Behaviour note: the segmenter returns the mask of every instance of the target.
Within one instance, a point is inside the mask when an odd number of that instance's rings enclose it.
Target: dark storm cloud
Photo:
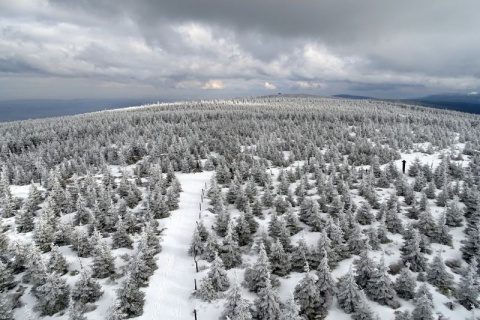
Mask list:
[[[137,83],[155,88],[187,90],[239,90],[246,93],[254,89],[274,89],[311,90],[323,93],[332,93],[339,89],[389,92],[393,96],[399,92],[427,89],[445,91],[476,89],[480,84],[480,45],[478,41],[480,1],[466,0],[453,2],[449,0],[423,1],[343,0],[138,0],[19,0],[15,2],[0,1],[0,26],[4,36],[0,41],[0,58],[9,59],[14,53],[23,62],[25,73],[38,70],[61,77],[80,77],[121,84]],[[22,74],[22,65],[9,67]]]

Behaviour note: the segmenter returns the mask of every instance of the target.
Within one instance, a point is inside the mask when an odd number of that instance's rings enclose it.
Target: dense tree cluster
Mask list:
[[[354,319],[376,319],[369,300],[397,309],[400,299],[414,300],[414,309],[396,314],[399,319],[429,319],[433,317],[433,305],[428,286],[433,286],[468,309],[479,305],[480,211],[480,117],[455,112],[432,110],[399,103],[376,101],[350,101],[308,97],[263,97],[239,100],[196,101],[80,116],[0,124],[0,213],[6,225],[0,234],[0,309],[7,319],[13,318],[11,294],[17,285],[13,274],[19,274],[37,300],[36,310],[42,315],[53,315],[68,308],[70,319],[85,319],[83,313],[103,295],[100,281],[117,281],[120,287],[108,318],[115,319],[140,316],[143,312],[144,294],[141,289],[156,269],[156,256],[161,250],[157,220],[166,218],[179,208],[179,198],[182,188],[175,174],[211,171],[212,179],[205,195],[212,215],[198,220],[187,253],[209,268],[194,296],[207,302],[227,297],[222,319],[316,319],[325,317],[336,299],[340,307]],[[290,299],[282,302],[277,295],[280,277],[289,277],[291,272],[304,272]],[[440,250],[460,250],[464,261],[460,280],[455,281]],[[393,279],[381,251],[392,243],[400,247],[399,274]],[[412,151],[439,156],[436,164],[424,163],[419,156],[410,162],[405,176],[395,162]],[[74,282],[67,281],[74,270],[63,254],[70,249],[78,256],[82,269]],[[330,272],[343,261],[356,256],[352,269],[338,279],[334,279]],[[246,269],[241,284],[232,283],[228,273],[238,268]],[[31,245],[9,240],[13,231],[32,239]],[[463,231],[466,235],[460,246],[455,248],[452,229]],[[12,185],[28,185],[28,196],[16,197]],[[242,297],[240,285],[252,292],[256,299],[251,301]],[[129,252],[121,268],[116,252]]]

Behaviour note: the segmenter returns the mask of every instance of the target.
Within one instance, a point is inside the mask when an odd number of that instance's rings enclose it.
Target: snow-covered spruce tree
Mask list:
[[[462,253],[462,257],[465,261],[470,262],[472,258],[478,255],[480,251],[480,208],[471,212],[469,217],[467,219],[467,225],[464,231],[466,235],[465,239],[462,241],[462,245],[460,249]],[[480,206],[480,201],[478,205]]]
[[[353,262],[356,264],[355,275],[355,280],[360,289],[365,289],[367,286],[369,281],[372,277],[374,272],[377,267],[376,263],[371,258],[369,255],[369,251],[370,247],[368,245],[360,254],[359,258]]]
[[[258,197],[256,197],[252,205],[252,214],[257,217],[262,218],[263,218],[263,215],[262,204]]]
[[[219,291],[226,291],[230,285],[230,281],[229,281],[227,273],[225,270],[222,259],[217,255],[216,255],[211,265],[210,270],[208,274],[208,278],[210,278],[214,290],[218,292]]]
[[[415,301],[415,307],[412,312],[412,320],[433,320],[435,319],[433,315],[431,301],[426,294],[425,296],[425,294],[421,296],[416,300]]]
[[[29,210],[24,208],[16,212],[15,218],[15,222],[17,226],[17,232],[22,233],[33,231],[35,226],[34,221],[34,216],[32,212]]]
[[[351,232],[347,241],[347,249],[350,254],[354,254],[355,255],[360,254],[361,251],[365,248],[365,244],[366,242],[364,238],[362,233],[362,229],[360,227],[356,222],[355,225],[352,227]]]
[[[436,205],[440,207],[444,207],[447,205],[448,201],[450,198],[449,186],[448,184],[444,184],[440,193],[437,195],[436,200]]]
[[[436,195],[436,188],[434,182],[429,182],[426,187],[425,192],[424,190],[425,199],[435,199]]]
[[[357,211],[356,216],[356,220],[362,225],[367,225],[371,224],[374,220],[374,215],[371,210],[372,210],[370,204],[367,202],[363,202],[362,204]]]
[[[13,288],[15,284],[13,275],[11,269],[7,267],[7,265],[0,260],[0,292],[3,292]]]
[[[416,292],[415,293],[414,300],[419,300],[424,294],[429,299],[432,309],[433,307],[433,297],[427,284],[428,283],[423,282],[418,288]]]
[[[330,268],[335,268],[340,260],[339,253],[343,254],[345,249],[345,245],[343,243],[343,236],[340,234],[335,234],[336,232],[341,233],[341,230],[338,228],[334,228],[334,232],[333,231],[332,236],[336,239],[342,243],[336,243],[334,248],[332,244],[333,241],[329,238],[325,229],[324,228],[322,232],[317,243],[317,250],[320,255],[320,259],[323,258],[322,254],[325,252],[327,256]],[[336,238],[340,237],[340,239]]]
[[[230,223],[230,215],[229,213],[222,202],[217,203],[218,210],[214,208],[214,214],[216,214],[215,222],[214,224],[214,228],[218,235],[222,237],[226,235],[228,227]]]
[[[200,220],[197,224],[196,228],[200,237],[201,241],[203,242],[207,241],[208,237],[210,236],[210,232],[207,229],[202,218]]]
[[[197,297],[203,301],[207,302],[211,302],[217,299],[218,299],[218,293],[213,286],[211,277],[206,276],[202,281],[199,288],[195,293],[196,297]]]
[[[310,274],[308,263],[305,263],[305,275],[300,281],[295,288],[294,294],[295,300],[299,306],[301,315],[308,319],[315,319],[317,312],[320,307],[321,302],[318,289],[316,284],[316,280],[314,276]]]
[[[62,275],[66,274],[68,271],[68,264],[65,258],[60,251],[58,246],[54,245],[53,244],[51,251],[49,262],[49,268],[50,272],[53,272]]]
[[[133,245],[133,241],[128,233],[125,225],[122,218],[120,216],[116,225],[116,230],[112,235],[112,247],[113,249],[122,248],[127,248],[131,249],[133,248],[132,243]]]
[[[282,308],[279,320],[303,320],[304,318],[300,316],[300,308],[298,304],[296,302],[294,298],[293,293],[287,300]]]
[[[316,282],[318,290],[320,301],[320,308],[318,312],[322,317],[326,316],[332,304],[335,293],[336,285],[331,275],[330,269],[328,263],[328,259],[325,252],[322,253],[323,258],[321,260],[316,272],[317,276],[317,282]]]
[[[423,171],[419,171],[419,173],[416,177],[414,182],[413,189],[416,192],[420,192],[426,187],[427,183],[426,179],[424,175]]]
[[[377,229],[377,234],[381,244],[383,244],[388,243],[392,241],[388,238],[387,232],[388,232],[385,221],[385,215],[384,217],[380,219]]]
[[[76,206],[76,212],[74,215],[73,221],[74,225],[78,226],[79,225],[84,225],[89,223],[90,221],[90,215],[89,211],[87,207],[87,203],[83,196],[79,194],[77,199]]]
[[[453,276],[448,272],[442,257],[442,256],[439,250],[428,267],[427,272],[427,282],[439,288],[441,292],[445,292],[451,288],[453,284]]]
[[[411,205],[407,210],[406,216],[410,219],[415,219],[416,221],[419,217],[420,211],[417,199],[415,197]]]
[[[219,248],[217,238],[215,234],[211,234],[208,238],[204,246],[202,257],[203,258],[209,262],[211,262],[216,258],[214,257],[218,254]]]
[[[143,244],[139,244],[139,250],[133,254],[132,258],[129,263],[128,268],[132,278],[135,282],[137,286],[142,287],[148,286],[148,281],[149,277],[153,274],[154,270],[146,263],[146,254],[149,253],[145,249],[141,250],[142,247],[145,248],[147,247]]]
[[[291,267],[288,255],[285,251],[281,243],[278,238],[275,243],[272,244],[271,251],[269,258],[272,273],[279,276],[283,276],[287,275],[290,271]]]
[[[121,301],[117,298],[112,306],[109,307],[107,311],[107,315],[106,320],[122,320],[127,319],[127,315],[124,313],[122,308],[120,304],[121,304]]]
[[[224,306],[224,309],[221,315],[220,320],[224,320],[228,319],[233,320],[251,320],[252,316],[250,312],[251,306],[249,301],[245,299],[241,296],[240,289],[237,282],[235,281],[231,290],[228,292],[226,302]]]
[[[238,236],[238,242],[239,246],[243,246],[247,245],[252,242],[252,235],[250,227],[250,225],[246,219],[243,211],[241,211],[236,223],[235,227],[235,231]],[[249,205],[247,203],[245,206]]]
[[[470,263],[466,273],[462,276],[455,291],[455,295],[459,304],[470,310],[473,307],[477,308],[479,304],[478,299],[480,292],[480,285],[478,281],[477,267],[477,263],[476,259],[472,259],[471,263]]]
[[[75,230],[72,236],[72,249],[78,253],[76,254],[80,257],[90,257],[92,253],[92,245],[91,240],[86,230],[84,229],[78,229],[76,230]]]
[[[354,274],[351,268],[350,268],[347,274],[344,275],[338,279],[337,288],[337,300],[342,310],[349,314],[355,312],[355,307],[359,302],[360,297],[359,294],[359,289],[355,281]]]
[[[11,300],[4,291],[0,291],[0,320],[14,320],[13,308],[12,305]]]
[[[396,296],[395,290],[393,288],[392,281],[388,275],[383,253],[377,268],[373,272],[371,277],[368,281],[365,290],[367,295],[373,300],[383,305],[392,305],[392,300],[394,300]]]
[[[382,249],[380,245],[381,243],[376,230],[374,227],[371,227],[367,229],[367,230],[368,243],[373,251]]]
[[[71,299],[69,300],[68,315],[68,320],[87,320],[86,316],[84,315],[85,309],[85,305],[77,303],[76,303]]]
[[[188,252],[189,255],[192,256],[202,255],[204,246],[203,242],[199,233],[199,229],[195,227],[194,231],[190,244],[190,246]]]
[[[414,272],[423,272],[426,270],[427,266],[426,260],[423,254],[420,249],[420,235],[417,229],[412,230],[413,233],[412,238],[405,241],[403,246],[401,249],[402,255],[401,253],[403,263],[408,266]]]
[[[53,225],[51,220],[49,214],[48,215],[49,208],[46,208],[44,213],[41,214],[35,225],[33,233],[33,238],[35,242],[39,249],[43,252],[47,252],[51,250],[51,243],[53,243],[54,239],[55,226]]]
[[[411,185],[407,183],[404,188],[404,201],[406,205],[410,205],[412,204],[414,199],[415,199],[415,192],[412,185]]]
[[[412,318],[410,312],[407,310],[403,310],[405,311],[396,311],[395,314],[395,319],[393,320],[412,320]]]
[[[280,221],[276,212],[273,212],[271,216],[270,223],[269,221],[268,228],[268,234],[273,238],[278,238],[280,231],[279,223]]]
[[[46,262],[41,253],[40,249],[34,245],[30,245],[25,253],[25,263],[26,271],[22,279],[22,280],[31,284],[33,294],[36,295],[36,289],[45,283],[46,276],[48,272],[48,266]],[[23,259],[19,255],[18,258]]]
[[[301,272],[303,271],[305,266],[305,262],[308,261],[311,255],[310,249],[307,244],[305,239],[303,236],[297,241],[297,245],[295,247],[292,251],[290,258],[291,263],[292,271]]]
[[[351,315],[353,320],[379,320],[379,319],[378,315],[374,312],[368,303],[367,299],[364,294],[363,290],[360,290],[359,295],[359,299],[357,304],[355,307],[355,312]]]
[[[393,207],[388,210],[387,211],[385,217],[385,222],[387,230],[391,232],[392,233],[397,233],[401,234],[404,230],[402,222],[398,214],[398,208],[396,203]]]
[[[84,268],[80,273],[79,278],[75,284],[72,290],[71,297],[74,301],[83,304],[96,302],[103,294],[103,291],[101,290],[101,286],[92,276],[91,270],[88,268]]]
[[[431,240],[432,242],[439,243],[444,245],[451,246],[453,245],[453,238],[451,234],[449,232],[450,230],[446,223],[445,213],[442,213],[439,217],[437,221],[437,224],[434,236]]]
[[[241,251],[240,251],[238,243],[234,238],[233,221],[231,221],[228,226],[227,230],[226,235],[220,248],[220,256],[224,264],[226,269],[230,269],[240,265],[242,262]]]
[[[416,280],[413,273],[411,271],[408,267],[403,267],[401,271],[394,284],[394,288],[398,296],[403,299],[408,300],[413,299],[414,297],[416,284]]]
[[[51,316],[58,312],[63,310],[68,307],[70,291],[65,279],[61,277],[54,273],[47,273],[46,275],[44,284],[35,289],[36,295],[38,299],[36,307],[40,312],[43,316],[47,315]]]
[[[140,290],[135,280],[132,276],[131,273],[127,273],[125,281],[122,287],[117,290],[117,298],[119,301],[120,312],[126,315],[127,318],[133,317],[137,317],[143,314],[143,308],[145,300],[145,293]]]
[[[434,238],[437,231],[437,224],[436,224],[429,207],[427,207],[426,210],[420,213],[418,227],[420,233],[426,236],[431,239]]]
[[[110,249],[105,241],[100,241],[94,248],[91,270],[92,268],[93,277],[101,279],[108,277],[115,274],[115,269],[114,258]]]
[[[273,290],[269,277],[266,281],[265,287],[261,289],[258,293],[258,298],[254,302],[256,309],[256,318],[266,320],[279,320],[281,312],[279,299],[274,289]]]
[[[460,208],[459,207],[459,201],[457,196],[455,196],[454,199],[448,202],[446,207],[445,214],[445,223],[450,227],[459,227],[463,225],[463,214]]]

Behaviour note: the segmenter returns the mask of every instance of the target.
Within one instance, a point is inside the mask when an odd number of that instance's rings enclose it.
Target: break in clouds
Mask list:
[[[445,91],[472,91],[480,88],[480,44],[478,40],[480,1],[408,1],[260,0],[161,0],[115,0],[0,0],[0,96],[5,99],[28,98],[62,98],[128,96],[203,97],[290,92],[333,94],[341,92],[389,97],[407,97]]]

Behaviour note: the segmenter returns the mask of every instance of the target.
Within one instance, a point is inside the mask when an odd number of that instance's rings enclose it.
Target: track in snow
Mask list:
[[[170,217],[162,221],[161,226],[165,227],[162,244],[162,251],[158,256],[157,264],[158,268],[150,278],[149,285],[146,289],[144,312],[138,319],[153,320],[178,320],[193,319],[194,302],[190,297],[193,291],[196,272],[193,258],[187,253],[199,213],[199,204],[201,200],[202,190],[210,180],[213,172],[205,172],[192,174],[177,174],[183,190],[180,196],[179,209],[172,212]]]

